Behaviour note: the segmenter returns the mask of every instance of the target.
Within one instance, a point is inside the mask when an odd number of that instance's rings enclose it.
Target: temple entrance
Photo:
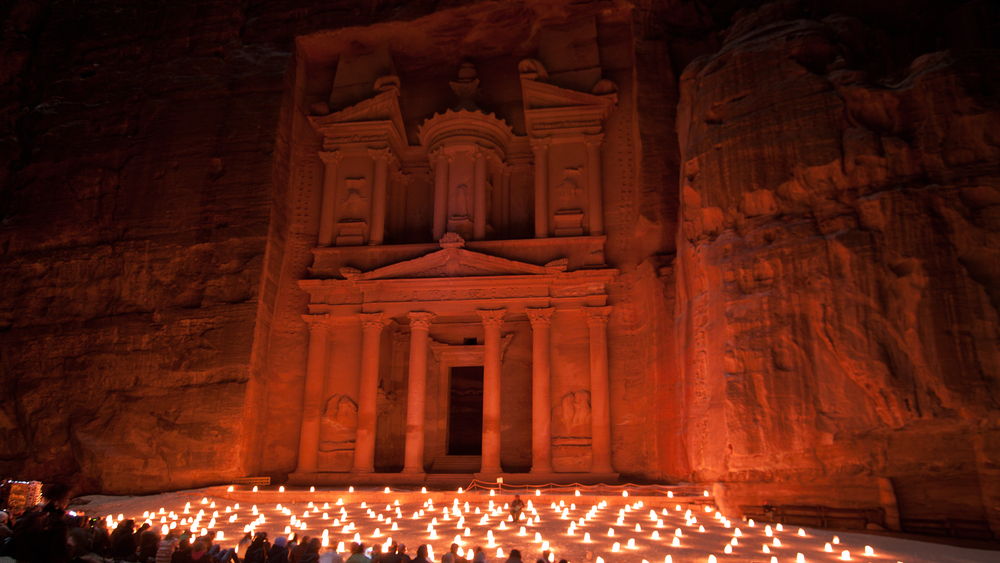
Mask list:
[[[483,383],[484,367],[480,366],[455,366],[450,369],[448,438],[447,453],[451,456],[479,456],[482,452]]]

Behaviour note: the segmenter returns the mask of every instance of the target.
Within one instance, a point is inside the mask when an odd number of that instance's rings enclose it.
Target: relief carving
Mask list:
[[[470,220],[472,215],[473,195],[468,185],[463,183],[456,186],[452,193],[451,212],[451,220]]]
[[[321,419],[321,435],[319,448],[321,452],[330,452],[353,449],[357,425],[357,405],[354,400],[345,395],[335,394],[330,397],[325,404]]]
[[[341,201],[341,214],[343,221],[358,220],[362,220],[367,216],[368,204],[368,182],[366,178],[345,178],[345,194]]]
[[[580,197],[583,192],[580,186],[579,181],[581,175],[581,171],[580,167],[566,167],[563,172],[563,180],[554,188],[558,213],[568,211],[580,211]]]
[[[338,222],[336,242],[337,245],[359,245],[364,244],[368,225],[367,219],[369,207],[369,184],[367,178],[344,178],[344,194],[340,201],[340,207],[339,214],[341,218]]]
[[[590,434],[591,415],[590,394],[587,390],[576,390],[562,396],[559,405],[555,408],[553,419],[555,423],[554,434],[554,439],[565,441],[571,439],[587,438]]]
[[[580,185],[580,179],[582,172],[581,167],[566,167],[563,171],[563,180],[553,188],[553,196],[555,201],[554,230],[556,236],[578,236],[584,234],[583,221],[584,215],[581,202],[585,192]]]

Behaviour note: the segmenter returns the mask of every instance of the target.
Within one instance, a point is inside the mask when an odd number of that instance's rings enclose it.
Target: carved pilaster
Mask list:
[[[610,393],[608,371],[607,325],[611,307],[585,307],[589,332],[591,395],[592,415],[592,473],[613,473],[611,457]]]
[[[552,471],[551,456],[551,367],[550,358],[551,334],[550,330],[554,308],[530,308],[526,310],[532,329],[532,461],[531,472],[536,473],[548,473]]]
[[[534,156],[534,201],[535,223],[535,238],[549,237],[548,181],[548,154],[550,143],[550,139],[531,139],[531,145]]]
[[[493,310],[477,310],[484,326],[484,368],[482,461],[481,472],[485,474],[501,473],[500,455],[501,371],[501,329],[506,311],[502,308]]]
[[[367,150],[374,163],[371,228],[368,244],[373,245],[381,245],[384,239],[388,176],[388,168],[395,158],[391,151],[387,148],[371,148]]]
[[[328,246],[333,243],[335,234],[335,213],[337,192],[339,187],[339,165],[343,158],[343,152],[335,150],[333,151],[320,151],[318,155],[324,164],[324,179],[322,191],[320,214],[320,220],[318,232],[318,246]]]
[[[445,233],[447,221],[448,203],[448,191],[449,169],[451,158],[439,147],[430,153],[430,161],[434,169],[435,180],[434,189],[433,234],[434,240],[439,240]]]
[[[377,418],[376,408],[380,354],[380,341],[381,331],[387,323],[382,312],[358,314],[362,327],[361,362],[359,378],[358,407],[358,421],[353,472],[368,473],[374,471],[374,452]]]
[[[403,472],[408,473],[424,473],[425,419],[428,331],[435,314],[427,312],[410,312],[408,316],[410,321],[410,343],[406,422],[406,434]]]
[[[302,315],[309,328],[309,336],[305,382],[303,390],[302,415],[299,445],[298,472],[316,472],[320,430],[320,423],[324,393],[324,372],[327,356],[329,325],[329,314]]]
[[[587,181],[588,199],[588,228],[590,236],[603,234],[603,202],[602,157],[601,147],[603,142],[603,134],[585,135],[585,141],[587,152],[587,163],[588,177]]]

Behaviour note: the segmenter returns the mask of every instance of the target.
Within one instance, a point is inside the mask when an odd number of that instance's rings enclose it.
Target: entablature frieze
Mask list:
[[[498,300],[494,299],[475,299],[444,301],[371,302],[358,304],[334,304],[312,303],[307,307],[311,314],[319,313],[329,315],[329,323],[346,322],[356,322],[361,314],[372,312],[383,313],[386,318],[400,319],[399,325],[404,325],[401,321],[413,312],[426,312],[435,315],[435,323],[448,324],[448,318],[464,318],[475,314],[477,310],[503,307],[507,313],[505,317],[507,322],[527,321],[529,311],[542,308],[552,308],[554,312],[585,311],[589,308],[607,306],[607,295],[590,295],[574,297],[534,297]]]
[[[603,269],[549,274],[514,276],[488,276],[371,280],[301,280],[298,285],[310,295],[310,304],[342,305],[351,304],[464,301],[477,300],[521,300],[525,299],[604,296],[607,292],[607,284],[617,276],[617,270]]]

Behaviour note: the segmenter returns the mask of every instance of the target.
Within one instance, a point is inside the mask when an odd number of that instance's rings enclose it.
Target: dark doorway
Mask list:
[[[483,366],[460,366],[451,368],[451,377],[449,397],[449,416],[448,455],[481,455],[482,443]]]

